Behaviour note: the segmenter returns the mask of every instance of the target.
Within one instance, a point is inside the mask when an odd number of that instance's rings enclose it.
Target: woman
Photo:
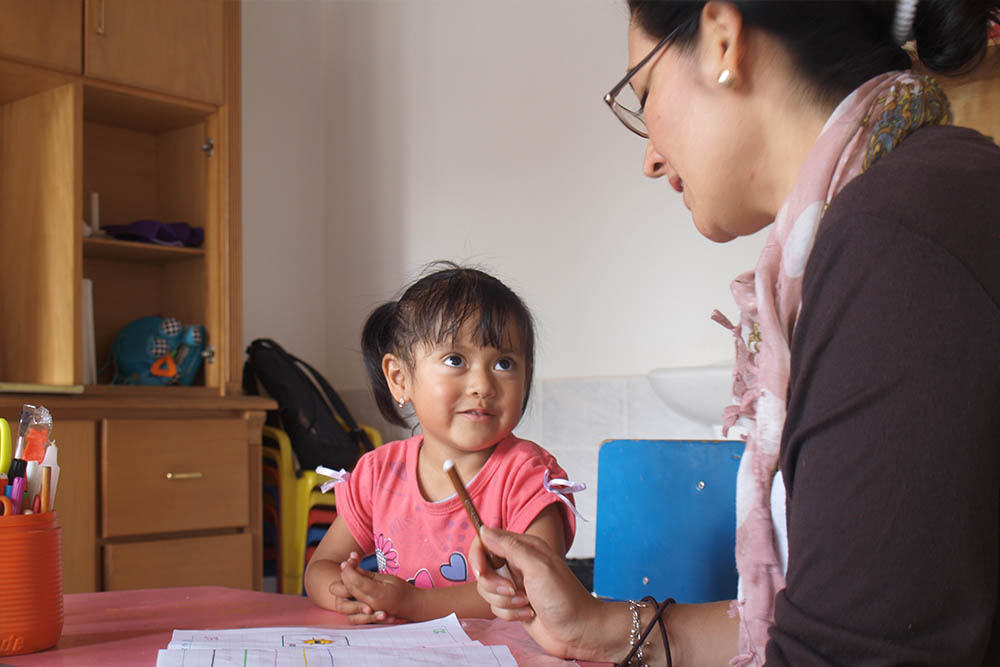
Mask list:
[[[481,543],[510,562],[515,584],[490,572],[478,542],[470,554],[481,594],[500,618],[521,620],[540,644],[556,655],[617,662],[631,652],[639,663],[764,665],[857,664],[1000,665],[1000,211],[1000,149],[975,131],[950,126],[948,101],[933,80],[907,72],[911,60],[899,45],[914,37],[923,63],[933,71],[951,72],[974,65],[983,57],[989,20],[997,21],[997,0],[954,0],[822,2],[630,2],[629,73],[606,99],[628,128],[648,139],[642,171],[652,178],[664,177],[683,197],[701,234],[719,243],[772,226],[757,268],[736,278],[732,288],[742,315],[737,326],[716,315],[736,335],[735,404],[726,409],[727,424],[739,420],[750,432],[738,479],[736,560],[741,582],[736,600],[694,605],[611,603],[591,599],[556,554],[531,538],[484,528]],[[629,85],[643,105],[630,111],[616,96]],[[662,633],[654,629],[658,612],[665,621]]]

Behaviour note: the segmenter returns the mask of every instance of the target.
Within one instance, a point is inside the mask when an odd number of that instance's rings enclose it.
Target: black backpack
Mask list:
[[[371,451],[373,446],[366,433],[360,429],[345,405],[323,376],[305,362],[287,352],[272,339],[256,339],[247,347],[242,382],[244,393],[258,396],[258,381],[270,397],[278,402],[278,410],[268,412],[268,424],[278,427],[286,432],[302,469],[312,469],[320,465],[336,469],[352,469],[363,451]],[[335,414],[347,425],[347,430],[337,421]]]

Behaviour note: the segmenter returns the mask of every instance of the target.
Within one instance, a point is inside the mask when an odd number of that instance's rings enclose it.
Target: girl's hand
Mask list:
[[[528,632],[547,652],[560,657],[586,657],[598,648],[589,646],[595,639],[600,642],[601,604],[588,593],[569,569],[563,557],[555,552],[547,543],[536,537],[483,527],[478,538],[471,545],[469,555],[470,564],[477,574],[479,594],[488,602],[497,617],[508,620],[520,620]],[[506,558],[514,583],[498,575],[490,568],[483,548],[484,544],[494,554]]]
[[[342,580],[342,565],[338,564],[338,572],[327,588],[333,603],[325,606],[348,617],[349,621],[354,624],[380,623],[393,620],[384,612],[374,610],[368,605],[355,599]],[[356,568],[359,563],[359,558],[356,553],[352,552],[347,560]]]
[[[352,624],[381,623],[392,623],[398,618],[413,618],[411,608],[419,591],[409,583],[395,576],[365,571],[361,569],[359,556],[352,551],[348,560],[341,563],[341,581],[332,585],[330,591],[339,598],[346,596],[352,600],[351,612],[344,611]]]

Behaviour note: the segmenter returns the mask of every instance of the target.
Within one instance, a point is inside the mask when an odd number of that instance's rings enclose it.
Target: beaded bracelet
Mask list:
[[[655,610],[654,617],[646,628],[641,633],[637,630],[640,626],[638,608],[647,606],[629,599],[629,609],[631,613],[633,623],[630,632],[630,651],[621,662],[616,663],[615,667],[629,667],[635,659],[641,667],[649,667],[642,662],[643,658],[642,647],[655,625],[659,625],[665,654],[667,667],[672,667],[672,659],[668,636],[663,619],[663,614],[670,605],[675,603],[674,598],[667,598],[661,603],[657,603],[654,597],[648,596],[641,601],[653,603]]]
[[[631,665],[633,656],[639,667],[648,667],[643,661],[643,655],[642,644],[638,641],[640,633],[640,619],[638,609],[647,607],[646,606],[633,600],[629,600],[629,608],[632,618],[632,625],[629,636],[629,641],[630,651],[626,659],[622,661],[622,665]]]

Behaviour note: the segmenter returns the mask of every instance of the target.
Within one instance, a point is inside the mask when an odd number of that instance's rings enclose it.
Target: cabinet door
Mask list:
[[[79,383],[82,374],[80,333],[81,239],[82,193],[80,189],[82,98],[79,84],[71,83],[0,106],[0,318],[4,333],[0,337],[0,382],[70,385]]]
[[[223,92],[223,0],[141,0],[86,0],[85,75],[211,103],[222,103]]]
[[[57,420],[54,424],[53,435],[57,443],[60,472],[54,508],[57,513],[62,531],[62,561],[64,594],[99,591],[98,579],[97,506],[98,471],[97,460],[97,426],[95,421]]]
[[[81,73],[82,5],[78,0],[0,0],[0,55],[6,56],[57,69],[77,73]]]
[[[253,589],[251,537],[248,533],[193,537],[106,545],[104,549],[104,589],[109,591],[129,589],[211,585],[245,589]]]

